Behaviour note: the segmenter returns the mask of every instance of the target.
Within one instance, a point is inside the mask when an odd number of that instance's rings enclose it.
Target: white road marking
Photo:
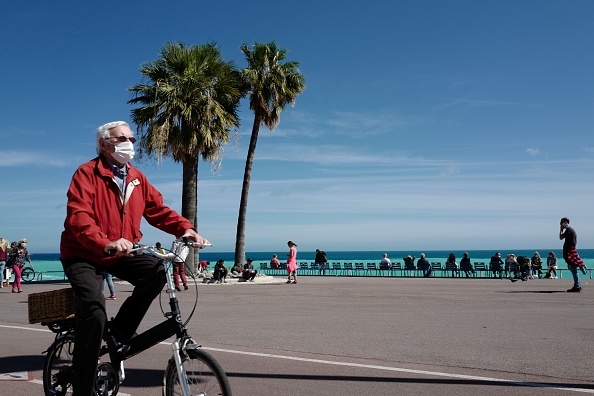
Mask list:
[[[30,376],[30,372],[26,371],[19,371],[21,372],[1,373],[0,374],[0,381],[29,381]]]
[[[240,351],[207,347],[202,347],[202,349],[218,352],[239,354],[246,355],[269,358],[281,359],[322,364],[371,369],[398,372],[421,375],[443,377],[468,380],[490,382],[498,382],[522,386],[543,388],[578,392],[585,393],[594,393],[594,389],[577,388],[569,386],[565,387],[553,386],[544,383],[517,381],[498,378],[474,376],[458,374],[401,368],[396,367],[373,365],[328,360],[305,358],[291,356],[252,352]]]

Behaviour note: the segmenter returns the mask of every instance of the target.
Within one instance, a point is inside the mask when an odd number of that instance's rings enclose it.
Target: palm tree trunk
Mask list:
[[[250,142],[246,162],[239,211],[236,236],[235,259],[234,258],[235,264],[243,265],[246,261],[245,254],[245,230],[249,191],[252,167],[256,149],[260,123],[260,119],[256,114],[254,120]]]
[[[182,204],[182,216],[189,220],[197,230],[197,191],[198,169],[198,156],[189,158],[183,162],[183,181]],[[197,272],[198,256],[197,249],[191,249],[186,260],[186,269],[191,270],[193,274]]]

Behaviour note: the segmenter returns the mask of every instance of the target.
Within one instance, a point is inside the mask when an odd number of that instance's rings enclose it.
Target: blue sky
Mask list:
[[[553,248],[562,245],[557,237],[559,217],[569,216],[579,235],[579,248],[593,248],[594,144],[591,131],[594,124],[594,1],[349,1],[253,2],[145,2],[10,2],[0,7],[1,76],[0,174],[4,187],[0,201],[0,235],[12,240],[28,236],[32,252],[57,252],[65,214],[66,192],[75,167],[95,156],[94,128],[108,121],[130,118],[129,87],[141,81],[140,65],[157,59],[161,47],[170,41],[193,45],[217,42],[225,59],[247,66],[239,47],[245,43],[274,41],[288,52],[288,60],[297,60],[308,85],[293,107],[286,110],[276,131],[261,130],[252,177],[247,220],[246,251],[284,251],[290,238],[303,250],[392,250]],[[244,100],[238,140],[227,146],[221,169],[214,174],[209,163],[199,164],[199,232],[214,243],[214,251],[233,251],[244,164],[253,117]],[[179,210],[181,202],[181,164],[134,162],[162,192],[168,205]],[[145,242],[167,241],[171,238],[145,225]]]

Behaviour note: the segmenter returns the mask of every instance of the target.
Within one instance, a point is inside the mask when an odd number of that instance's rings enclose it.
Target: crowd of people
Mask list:
[[[219,259],[215,265],[208,283],[223,284],[227,283],[227,277],[236,278],[248,282],[255,282],[256,278],[259,274],[258,270],[253,267],[253,258],[248,258],[245,264],[235,263],[229,270],[225,266],[225,260]],[[287,262],[282,264],[275,253],[270,261],[270,268],[277,269],[286,268],[288,276],[287,283],[297,284],[297,271],[298,267],[296,259],[297,257],[297,246],[293,241],[288,241],[289,252],[287,254]],[[319,274],[325,273],[325,265],[327,265],[327,260],[324,251],[316,250],[316,260],[323,264]],[[200,262],[200,273],[207,273],[209,262],[205,260]]]
[[[33,266],[27,246],[28,241],[27,238],[23,238],[18,241],[14,241],[9,245],[8,240],[4,238],[0,238],[0,287],[6,287],[10,286],[10,280],[14,274],[14,279],[12,283],[12,293],[22,293],[21,275],[27,261],[32,270]]]
[[[555,252],[549,250],[545,264],[539,252],[535,251],[532,257],[524,256],[517,256],[512,253],[507,254],[504,262],[500,252],[496,252],[490,259],[488,271],[492,272],[494,277],[507,278],[514,282],[519,280],[524,281],[531,279],[557,279],[558,262]],[[577,252],[577,235],[574,229],[569,226],[570,220],[564,216],[560,222],[559,240],[564,240],[563,249],[563,257],[573,277],[574,285],[566,292],[577,293],[581,292],[581,285],[578,270],[586,275],[586,265]],[[445,270],[451,272],[451,276],[461,276],[463,272],[467,278],[471,273],[475,273],[476,269],[472,265],[469,255],[466,251],[458,264],[454,253],[450,253],[446,261]],[[415,265],[416,257],[410,255],[403,258],[404,264],[404,270],[411,270],[422,271],[424,277],[432,277],[433,267],[425,257],[425,253],[421,253],[420,258]],[[387,268],[392,268],[392,264],[386,253],[380,263],[380,267]]]
[[[505,261],[502,260],[500,252],[497,252],[491,257],[488,269],[492,272],[494,277],[509,278],[513,281],[521,280],[526,281],[529,279],[553,279],[557,278],[557,257],[553,251],[549,251],[546,263],[546,268],[542,268],[545,263],[537,250],[532,257],[522,256],[517,256],[513,253],[507,254]],[[473,275],[476,271],[472,264],[468,252],[464,252],[462,258],[458,264],[455,254],[451,252],[447,257],[444,270],[451,272],[452,277],[465,275],[467,278]],[[421,253],[419,258],[415,264],[416,257],[411,255],[401,258],[404,262],[404,270],[422,271],[424,277],[432,277],[434,270],[431,264],[426,258],[425,253]],[[380,268],[393,269],[392,264],[386,252],[380,262]]]
[[[558,262],[555,252],[549,250],[545,263],[539,252],[535,251],[531,257],[525,256],[517,256],[513,253],[507,254],[504,262],[500,252],[496,252],[491,258],[488,267],[480,270],[491,271],[494,277],[507,278],[514,282],[519,280],[526,281],[530,279],[557,279]],[[581,287],[578,274],[578,269],[586,275],[586,267],[576,250],[577,238],[575,231],[569,224],[569,218],[561,218],[559,238],[564,241],[563,250],[563,256],[574,279],[574,286],[567,292],[581,292]],[[452,277],[461,276],[470,277],[478,271],[473,266],[468,252],[464,252],[462,257],[458,263],[454,253],[450,253],[447,258],[443,270],[448,271]],[[288,275],[287,283],[297,283],[296,244],[289,240],[288,245],[290,249],[287,262],[283,267],[275,253],[270,261],[270,269],[286,268]],[[403,257],[404,267],[399,269],[422,272],[424,277],[433,277],[434,268],[422,252],[419,259],[415,264],[416,257],[411,255]],[[319,270],[320,275],[325,275],[328,268],[328,260],[324,251],[316,248],[315,265]],[[380,269],[395,269],[387,253],[384,254],[380,262]],[[251,258],[248,262],[251,269]],[[246,273],[244,268],[244,278]]]

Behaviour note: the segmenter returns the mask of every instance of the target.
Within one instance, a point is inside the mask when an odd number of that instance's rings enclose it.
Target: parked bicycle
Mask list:
[[[32,282],[35,278],[36,273],[33,268],[26,268],[22,270],[21,277],[22,281],[27,282],[27,283]]]
[[[187,332],[186,326],[195,311],[197,303],[197,295],[194,303],[194,307],[185,323],[182,318],[173,281],[171,261],[179,255],[175,241],[170,252],[162,254],[154,246],[138,245],[132,250],[140,253],[147,252],[162,260],[166,270],[166,291],[169,295],[169,312],[162,311],[166,319],[162,322],[127,341],[125,345],[119,344],[111,334],[110,322],[108,322],[101,349],[96,382],[96,396],[116,396],[119,386],[125,378],[124,361],[175,335],[175,339],[172,343],[173,356],[169,359],[164,374],[162,392],[164,396],[182,395],[187,396],[206,396],[211,395],[232,396],[231,388],[225,373],[219,363],[210,355],[201,348]],[[74,344],[74,317],[63,320],[41,323],[57,334],[54,341],[48,349],[43,368],[43,384],[45,396],[64,396],[72,394],[72,383],[74,372],[72,363]],[[199,247],[206,246],[184,240],[184,246]]]

